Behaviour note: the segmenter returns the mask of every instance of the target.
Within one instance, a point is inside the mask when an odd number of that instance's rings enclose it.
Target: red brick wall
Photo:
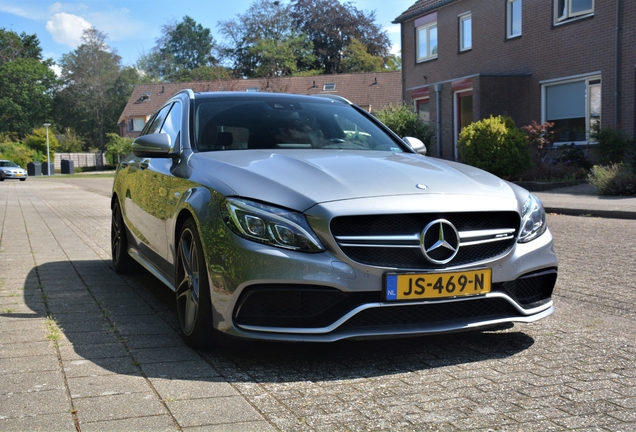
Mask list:
[[[621,0],[621,38],[620,119],[615,120],[615,58],[616,0],[596,0],[594,16],[558,25],[553,25],[553,0],[523,0],[522,36],[514,39],[506,39],[506,0],[465,0],[455,2],[437,10],[439,49],[438,59],[416,64],[414,18],[402,23],[402,44],[404,95],[406,101],[410,100],[410,88],[443,82],[442,102],[443,124],[442,129],[443,157],[448,158],[453,145],[453,130],[452,93],[448,82],[461,78],[474,76],[474,108],[475,120],[494,114],[506,114],[512,116],[520,127],[533,121],[541,122],[541,81],[600,72],[602,77],[602,125],[615,126],[618,122],[629,134],[634,134],[636,66],[636,3],[632,0]],[[468,11],[472,14],[473,50],[460,53],[458,45],[458,16]],[[435,118],[435,92],[431,91],[431,118]],[[503,79],[502,75],[518,75]]]

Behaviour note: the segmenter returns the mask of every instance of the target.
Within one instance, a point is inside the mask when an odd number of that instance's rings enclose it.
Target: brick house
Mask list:
[[[469,123],[494,115],[510,115],[519,127],[530,124],[533,120],[539,123],[551,121],[557,125],[557,143],[575,143],[588,146],[590,128],[597,124],[619,128],[634,136],[635,128],[636,40],[636,2],[628,0],[419,0],[393,21],[401,24],[403,97],[427,121],[437,129],[437,141],[430,153],[446,159],[457,159],[456,141],[460,130]]]
[[[323,75],[308,77],[287,77],[268,79],[219,80],[209,82],[142,84],[136,86],[118,121],[121,136],[134,138],[138,136],[148,118],[179,90],[189,88],[196,92],[207,91],[234,91],[275,92],[310,95],[321,94],[330,94],[343,97],[371,112],[379,111],[390,104],[397,106],[402,105],[402,78],[401,71],[390,72],[330,75]]]

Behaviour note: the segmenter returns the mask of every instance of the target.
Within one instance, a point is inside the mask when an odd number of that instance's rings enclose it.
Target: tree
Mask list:
[[[312,69],[315,59],[313,52],[313,46],[308,36],[295,28],[290,7],[282,5],[279,1],[266,0],[255,1],[245,14],[239,15],[233,20],[219,22],[220,31],[229,39],[231,44],[222,47],[223,56],[232,62],[236,75],[243,77],[274,77],[292,75],[305,72]]]
[[[15,32],[0,29],[0,133],[10,133],[23,137],[35,127],[42,124],[49,116],[53,90],[56,84],[55,74],[50,68],[52,60],[42,60],[39,42],[36,36],[23,33],[18,36]]]
[[[107,145],[106,143],[107,152],[106,153],[107,157],[112,164],[117,164],[120,162],[121,158],[127,156],[132,150],[132,144],[133,140],[132,138],[122,137],[115,133],[107,133]]]
[[[19,58],[28,58],[38,60],[42,60],[40,43],[36,35],[29,35],[23,32],[19,35],[13,31],[7,30],[1,27],[0,32],[0,64],[13,61]]]
[[[103,151],[105,143],[105,132],[118,130],[116,123],[121,110],[113,109],[113,89],[120,75],[120,68],[121,58],[105,42],[108,35],[94,28],[84,30],[82,38],[82,44],[73,52],[63,55],[60,63],[64,87],[56,99],[57,112],[56,117],[59,126],[63,128],[70,127]]]
[[[328,74],[339,73],[343,72],[342,61],[344,50],[355,38],[366,47],[366,52],[372,56],[378,56],[384,59],[389,56],[390,42],[388,36],[375,21],[375,12],[366,13],[355,8],[352,3],[341,3],[337,0],[292,0],[291,8],[294,26],[298,31],[308,35],[313,44],[314,54],[317,57],[312,69],[320,69]]]
[[[364,44],[354,38],[343,51],[342,67],[342,71],[346,73],[376,72],[382,70],[384,61],[381,57],[369,54]]]
[[[209,29],[205,28],[190,17],[186,15],[181,22],[165,24],[162,28],[162,36],[156,40],[156,45],[150,52],[139,59],[137,66],[154,81],[177,81],[181,78],[187,77],[189,72],[199,68],[206,68],[215,66],[219,63],[212,53],[216,45]]]

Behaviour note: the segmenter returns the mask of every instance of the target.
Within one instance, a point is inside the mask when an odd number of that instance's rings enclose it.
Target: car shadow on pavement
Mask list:
[[[384,376],[419,371],[435,372],[447,366],[464,365],[468,370],[475,362],[507,358],[526,350],[534,344],[534,339],[510,324],[487,330],[433,336],[354,341],[349,340],[332,343],[297,343],[234,341],[229,345],[214,349],[194,350],[188,347],[179,336],[178,320],[174,306],[174,293],[146,272],[123,276],[115,274],[107,261],[97,260],[47,263],[32,269],[25,280],[24,301],[33,313],[11,314],[14,318],[50,317],[54,327],[49,333],[56,342],[65,372],[71,376],[116,374],[141,375],[152,378],[204,381],[253,382],[295,382],[299,380],[331,381]],[[55,328],[60,330],[55,337]]]

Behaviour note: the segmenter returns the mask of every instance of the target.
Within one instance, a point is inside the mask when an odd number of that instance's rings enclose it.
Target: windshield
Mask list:
[[[10,161],[0,161],[0,167],[19,167],[18,165]]]
[[[377,150],[398,152],[404,151],[394,139],[370,120],[350,106],[329,101],[301,101],[285,98],[278,101],[274,99],[220,98],[199,100],[195,112],[195,138],[198,151],[240,150],[247,149],[334,149]]]

